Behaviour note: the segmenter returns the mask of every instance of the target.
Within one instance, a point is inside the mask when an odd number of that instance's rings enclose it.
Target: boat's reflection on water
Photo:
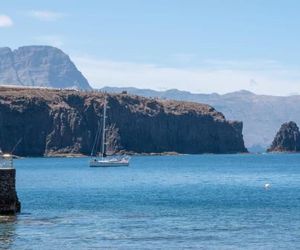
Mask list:
[[[15,233],[16,229],[17,216],[0,216],[0,249],[12,249],[14,241],[15,241],[16,235]]]

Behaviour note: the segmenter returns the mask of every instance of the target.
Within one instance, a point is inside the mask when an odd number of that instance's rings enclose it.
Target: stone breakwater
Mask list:
[[[0,215],[13,215],[19,212],[20,212],[21,205],[18,199],[15,186],[16,170],[14,169],[0,169]]]
[[[215,153],[233,153],[248,152],[244,145],[242,130],[243,126],[242,122],[226,120],[223,114],[208,105],[189,102],[184,102],[141,97],[125,94],[106,94],[108,104],[107,117],[107,139],[109,152],[153,153],[174,152],[186,154]],[[21,142],[14,153],[23,156],[37,156],[61,154],[79,154],[90,155],[99,125],[102,121],[102,114],[105,94],[97,92],[83,92],[68,90],[5,88],[0,88],[0,146],[5,151],[10,152],[14,146],[21,138]]]

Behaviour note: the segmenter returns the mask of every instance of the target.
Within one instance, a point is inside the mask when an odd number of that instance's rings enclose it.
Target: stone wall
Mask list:
[[[20,212],[20,203],[18,199],[15,186],[15,182],[16,170],[14,169],[0,169],[0,215],[7,215],[14,214],[18,212]]]

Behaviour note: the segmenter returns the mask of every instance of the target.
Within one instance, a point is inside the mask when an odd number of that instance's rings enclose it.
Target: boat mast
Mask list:
[[[107,104],[106,95],[105,97],[104,103],[103,118],[103,122],[102,137],[102,158],[105,157],[105,141],[106,127],[105,129],[106,125],[106,116]]]

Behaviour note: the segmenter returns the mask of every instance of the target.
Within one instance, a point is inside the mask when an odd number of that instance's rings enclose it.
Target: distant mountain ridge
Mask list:
[[[214,93],[212,94],[195,94],[185,91],[173,89],[165,91],[157,91],[148,89],[126,88],[105,87],[100,90],[117,93],[122,91],[126,91],[129,93],[149,97],[156,97],[170,99],[196,102],[208,104],[212,106],[217,110],[223,113],[227,119],[243,121],[244,127],[243,132],[245,144],[249,151],[256,152],[261,152],[266,150],[271,144],[276,133],[282,124],[288,121],[292,120],[299,124],[300,124],[300,117],[299,113],[300,105],[300,95],[282,97],[280,96],[258,95],[251,92],[244,90],[239,91],[222,95]]]
[[[0,85],[10,85],[33,86],[60,88],[73,88],[85,90],[89,90],[91,88],[87,80],[76,67],[69,57],[64,52],[57,48],[49,46],[24,46],[12,51],[9,47],[0,48]]]

